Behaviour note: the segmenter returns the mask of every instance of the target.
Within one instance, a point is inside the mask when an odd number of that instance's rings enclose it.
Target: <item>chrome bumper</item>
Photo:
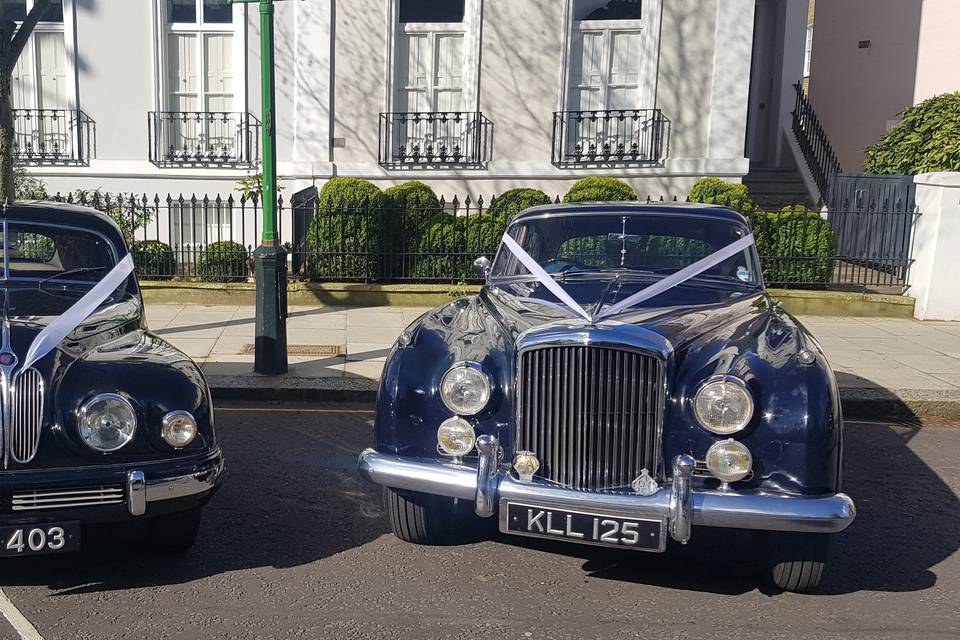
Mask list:
[[[148,479],[142,470],[134,470],[127,472],[126,492],[128,511],[133,516],[145,515],[147,503],[193,496],[202,495],[215,489],[224,469],[223,457],[217,457],[212,463],[187,475],[153,478]]]
[[[690,539],[692,525],[731,528],[820,533],[837,533],[850,525],[856,514],[853,501],[843,493],[815,497],[789,496],[759,492],[693,491],[690,481],[695,461],[689,456],[677,456],[673,462],[673,480],[652,496],[605,494],[575,491],[537,480],[522,483],[498,465],[498,443],[492,436],[481,436],[477,444],[480,457],[477,469],[464,465],[430,459],[408,458],[386,455],[369,448],[359,456],[359,472],[365,479],[381,486],[473,501],[478,516],[492,517],[500,501],[526,502],[553,508],[596,512],[630,518],[658,518],[666,521],[672,538],[683,544]]]

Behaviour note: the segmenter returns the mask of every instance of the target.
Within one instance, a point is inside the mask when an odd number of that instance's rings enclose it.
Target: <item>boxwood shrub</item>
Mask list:
[[[756,205],[751,200],[748,188],[742,184],[730,183],[718,178],[702,178],[695,183],[689,195],[688,201],[696,203],[712,204],[729,208],[742,213],[748,214],[756,209]]]
[[[176,272],[176,262],[174,252],[168,244],[158,240],[146,240],[144,241],[135,241],[131,247],[135,267],[135,271],[141,280],[171,280]]]
[[[637,201],[637,195],[632,187],[623,181],[612,177],[596,176],[590,176],[576,182],[564,197],[564,202],[570,203],[585,202]]]
[[[486,213],[456,217],[448,215],[439,216],[421,235],[418,251],[418,257],[413,274],[414,278],[422,279],[460,281],[476,277],[472,269],[473,260],[481,255],[493,256],[499,246],[507,221],[503,216],[496,216]]]
[[[930,172],[960,172],[960,92],[937,96],[905,110],[901,115],[901,123],[883,136],[877,144],[867,149],[865,166],[866,172],[881,174],[904,174],[913,175]]]
[[[502,217],[508,221],[520,212],[532,207],[550,204],[554,201],[545,193],[539,189],[527,188],[517,188],[505,192],[492,200],[487,211],[491,216]]]
[[[837,246],[836,234],[828,222],[818,212],[801,205],[785,207],[778,212],[755,212],[751,217],[753,230],[758,252],[761,257],[764,278],[766,285],[801,284],[826,284],[830,282],[833,271]]]
[[[245,247],[238,243],[230,241],[220,241],[209,244],[198,256],[196,268],[199,279],[206,282],[228,282],[242,280],[248,276],[247,260],[248,253]]]
[[[382,191],[369,181],[353,178],[333,178],[325,184],[318,195],[318,208],[307,234],[307,241],[310,253],[309,268],[313,276],[324,278],[332,277],[354,279],[377,278],[381,273],[381,254],[389,248],[389,243],[384,236],[385,197]]]

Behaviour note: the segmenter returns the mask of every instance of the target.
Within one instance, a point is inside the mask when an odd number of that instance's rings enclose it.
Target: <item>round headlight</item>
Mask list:
[[[177,410],[169,413],[164,416],[162,420],[162,436],[167,443],[176,448],[182,448],[190,444],[194,439],[197,433],[197,424],[195,418],[188,411]]]
[[[111,452],[120,449],[132,440],[137,424],[136,412],[130,402],[123,397],[115,394],[102,394],[94,397],[82,406],[78,414],[79,433],[84,442],[94,450],[102,452]]]
[[[437,435],[438,445],[441,451],[448,455],[456,457],[464,456],[472,450],[476,441],[476,437],[473,427],[466,421],[458,417],[454,417],[443,422],[438,429]]]
[[[694,399],[694,412],[699,423],[705,428],[715,433],[723,435],[735,433],[746,427],[753,415],[754,409],[753,398],[743,382],[738,378],[724,377],[709,380],[700,387]]]
[[[491,384],[489,378],[479,365],[475,363],[458,363],[449,369],[444,376],[440,385],[440,395],[445,406],[453,412],[460,415],[474,415],[480,412],[489,402],[491,394]]]
[[[736,482],[748,476],[752,468],[752,456],[748,448],[743,444],[732,439],[718,442],[711,446],[706,455],[706,462],[708,469],[713,476],[724,482]]]

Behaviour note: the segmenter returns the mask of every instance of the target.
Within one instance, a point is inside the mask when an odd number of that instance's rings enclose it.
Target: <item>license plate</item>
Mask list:
[[[80,523],[45,523],[12,527],[0,527],[0,557],[36,555],[74,551],[80,549]]]
[[[658,552],[665,550],[665,522],[660,519],[640,519],[593,513],[588,513],[505,501],[501,508],[501,531],[510,534],[554,539],[585,544]]]

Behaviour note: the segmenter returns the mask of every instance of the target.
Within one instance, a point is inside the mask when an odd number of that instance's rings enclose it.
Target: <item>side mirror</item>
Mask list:
[[[481,256],[476,259],[473,263],[473,269],[476,274],[486,279],[490,273],[491,263],[487,257]]]

